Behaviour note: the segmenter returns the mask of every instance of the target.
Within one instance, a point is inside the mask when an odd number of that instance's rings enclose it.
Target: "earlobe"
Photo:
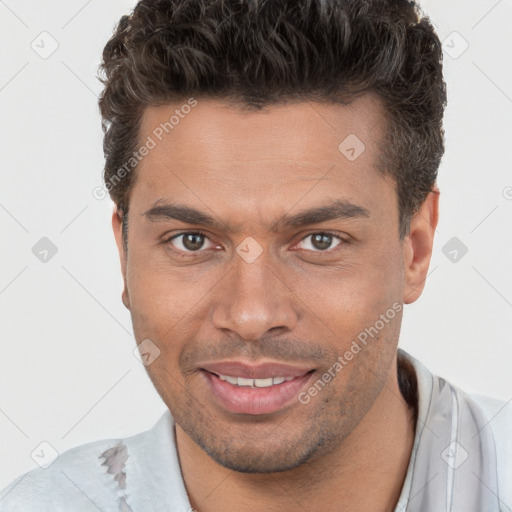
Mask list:
[[[439,189],[434,187],[411,220],[409,233],[405,238],[403,246],[404,278],[404,303],[408,304],[417,300],[423,291],[433,248],[434,236],[438,220],[438,209]]]
[[[127,255],[124,247],[123,234],[123,227],[122,212],[115,206],[112,216],[112,226],[120,260],[123,282],[122,301],[126,308],[130,310],[130,303],[126,277]]]
[[[130,303],[129,296],[125,279],[123,279],[124,283],[123,287],[124,286],[122,294],[122,301],[125,306],[129,311],[130,309]]]

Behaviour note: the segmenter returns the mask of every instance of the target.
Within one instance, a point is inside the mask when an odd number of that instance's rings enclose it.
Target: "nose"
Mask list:
[[[233,268],[223,281],[223,286],[217,290],[216,302],[213,314],[213,324],[217,329],[234,332],[240,337],[247,341],[255,341],[265,336],[272,330],[272,335],[294,329],[299,318],[293,306],[293,293],[289,288],[289,284],[285,283],[264,253],[257,260],[249,263],[237,256]]]

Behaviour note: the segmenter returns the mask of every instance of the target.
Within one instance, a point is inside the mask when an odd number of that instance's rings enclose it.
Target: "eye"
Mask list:
[[[317,252],[328,252],[329,249],[332,249],[344,243],[344,240],[339,236],[333,233],[325,232],[319,232],[308,235],[299,242],[298,246],[303,249],[310,250]],[[334,241],[337,241],[336,245],[332,246]],[[303,244],[302,248],[299,244]]]
[[[164,243],[172,245],[176,249],[186,252],[198,252],[202,249],[215,247],[215,244],[209,240],[206,234],[199,232],[184,232],[172,236],[164,241]],[[209,242],[210,246],[205,246],[205,242]]]

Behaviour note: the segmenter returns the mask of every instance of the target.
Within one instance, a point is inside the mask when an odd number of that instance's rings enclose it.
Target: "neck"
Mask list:
[[[323,512],[337,512],[347,510],[370,510],[378,512],[392,512],[398,501],[407,470],[414,439],[416,416],[416,399],[415,379],[409,380],[405,366],[398,372],[391,372],[387,382],[379,396],[369,411],[347,438],[332,452],[290,471],[266,474],[250,474],[234,472],[216,463],[176,424],[176,435],[181,468],[191,504],[195,512],[211,512],[221,510],[227,512],[243,510],[248,512],[273,511],[317,510],[321,508]]]

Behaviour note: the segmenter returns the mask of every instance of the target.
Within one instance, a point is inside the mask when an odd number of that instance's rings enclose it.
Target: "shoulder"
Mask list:
[[[473,394],[468,394],[469,398],[475,402],[483,413],[486,419],[486,423],[484,427],[492,432],[496,451],[497,468],[498,484],[500,492],[500,499],[509,506],[512,506],[512,487],[509,482],[512,482],[512,399],[507,402],[483,395]]]
[[[489,428],[493,435],[497,451],[497,455],[504,454],[508,455],[508,461],[512,466],[512,435],[512,399],[506,402],[498,399],[482,395],[474,394],[468,394],[469,398],[475,402],[483,413],[487,422],[484,428]]]
[[[111,439],[92,442],[69,450],[58,456],[56,460],[46,469],[37,468],[17,478],[3,490],[0,496],[0,512],[64,511],[69,509],[71,503],[76,511],[118,510],[116,491],[117,484],[112,475],[108,474],[101,458],[101,454],[118,446],[121,440]]]
[[[468,394],[468,396],[476,402],[482,410],[488,419],[490,425],[499,430],[505,426],[509,426],[509,434],[512,423],[512,399],[508,401],[500,400],[492,397],[476,394]]]
[[[126,487],[125,464],[129,456],[136,457],[137,451],[142,451],[151,445],[155,428],[156,427],[124,439],[115,438],[96,441],[73,448],[59,455],[53,463],[45,469],[37,468],[15,479],[0,494],[0,512],[66,512],[70,510],[84,512],[94,511],[111,512],[118,512]],[[163,417],[156,425],[162,423]]]
[[[467,395],[480,407],[488,421],[488,426],[492,431],[499,446],[504,448],[508,448],[509,452],[512,447],[512,399],[506,402],[498,399],[482,395],[474,394]]]
[[[491,478],[488,483],[481,478],[485,475],[476,472],[481,489],[494,493],[503,505],[512,506],[512,426],[512,400],[505,401],[463,390],[441,377],[431,373],[421,362],[400,348],[398,356],[412,362],[418,385],[418,404],[420,421],[416,432],[417,446],[421,446],[418,440],[426,438],[422,432],[432,433],[431,444],[427,444],[427,453],[423,453],[425,460],[429,460],[428,449],[441,443],[440,450],[451,445],[450,440],[460,440],[475,456],[471,458],[472,466],[465,465],[457,472],[459,485],[466,472],[473,482],[472,467],[479,471],[485,469]],[[453,485],[453,476],[449,476],[459,467],[450,466],[447,460],[443,458],[453,472],[442,466],[446,472],[446,485]],[[469,487],[465,486],[462,494],[469,492]],[[431,428],[425,430],[423,426],[428,423]]]

